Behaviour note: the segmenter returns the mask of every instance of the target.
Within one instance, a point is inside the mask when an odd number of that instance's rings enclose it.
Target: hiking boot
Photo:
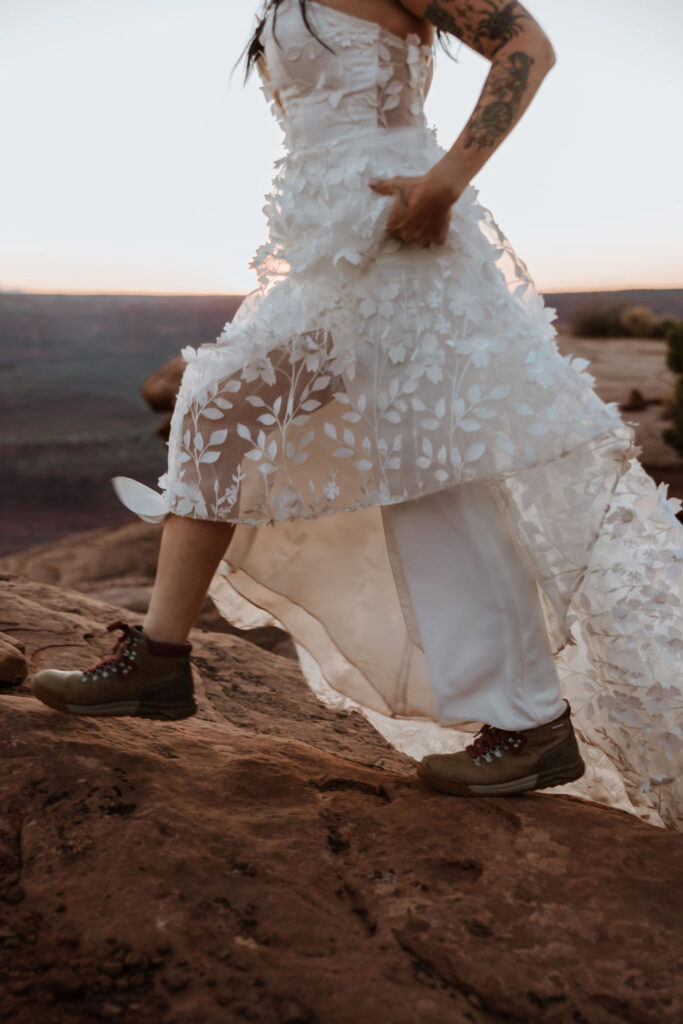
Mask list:
[[[441,755],[437,754],[424,757],[417,768],[417,773],[430,787],[459,796],[505,795],[556,786],[576,780],[584,774],[585,766],[580,754],[570,717],[570,706],[568,701],[566,710],[555,720],[537,727],[518,731],[509,731],[485,725],[463,752]]]
[[[151,640],[139,625],[131,626],[122,620],[107,625],[107,631],[121,630],[113,654],[84,671],[42,670],[34,676],[33,693],[43,703],[60,712],[82,715],[103,716],[130,716],[169,720],[187,718],[197,711],[193,693],[193,682],[189,656],[191,644],[170,644]]]

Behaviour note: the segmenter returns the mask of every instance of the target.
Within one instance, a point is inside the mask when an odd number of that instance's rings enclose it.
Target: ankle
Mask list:
[[[187,623],[173,618],[167,614],[158,614],[155,608],[149,607],[142,622],[142,630],[147,638],[159,643],[180,645],[186,643],[190,629]]]
[[[148,652],[153,655],[163,657],[179,657],[189,655],[193,645],[185,638],[180,640],[177,634],[171,634],[165,631],[155,631],[151,634],[145,624],[143,624],[142,631],[146,640]]]

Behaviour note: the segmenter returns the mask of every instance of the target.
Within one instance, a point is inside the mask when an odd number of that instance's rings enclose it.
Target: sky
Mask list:
[[[240,69],[229,76],[255,21],[256,0],[0,0],[0,138],[0,289],[54,292],[244,293],[257,286],[248,262],[267,234],[262,207],[281,148],[281,134],[260,91],[257,75],[244,89]],[[480,196],[527,265],[541,292],[630,287],[683,287],[683,195],[681,190],[683,82],[680,57],[683,22],[682,0],[529,0],[527,6],[551,39],[558,59],[523,118],[474,180]],[[427,115],[445,149],[453,144],[476,104],[489,64],[462,46],[456,63],[437,51],[436,77],[427,103]]]

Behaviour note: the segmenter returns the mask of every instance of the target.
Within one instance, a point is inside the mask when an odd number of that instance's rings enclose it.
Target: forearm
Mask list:
[[[400,0],[403,6],[417,17],[429,20],[439,29],[455,36],[491,62],[491,68],[474,111],[454,145],[427,173],[414,177],[397,176],[383,181],[372,180],[369,184],[378,194],[395,196],[387,226],[388,231],[405,242],[427,246],[433,243],[441,245],[447,240],[452,208],[475,174],[479,171],[520,119],[555,60],[553,48],[540,26],[517,0]]]
[[[471,116],[455,143],[434,169],[434,174],[442,179],[444,188],[452,194],[452,201],[456,200],[473,177],[477,174],[518,122],[528,107],[547,73],[554,64],[554,53],[546,37],[542,35],[525,34],[501,47],[496,53],[479,99]]]

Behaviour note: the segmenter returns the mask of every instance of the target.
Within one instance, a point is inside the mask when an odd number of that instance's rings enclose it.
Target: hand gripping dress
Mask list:
[[[681,809],[683,615],[681,610],[683,529],[675,515],[681,505],[643,471],[631,426],[596,395],[586,360],[559,355],[552,319],[522,262],[470,185],[454,206],[447,244],[425,248],[399,241],[385,231],[392,199],[371,191],[369,178],[423,174],[445,154],[423,112],[433,64],[433,48],[310,0],[310,20],[329,50],[306,31],[297,0],[286,0],[264,26],[264,90],[284,134],[285,146],[265,208],[270,236],[251,261],[259,283],[215,342],[182,350],[187,364],[175,407],[160,494],[124,477],[114,481],[121,500],[145,520],[160,523],[168,513],[238,524],[209,592],[224,617],[243,628],[275,622],[291,633],[308,683],[323,701],[361,710],[392,744],[415,757],[460,748],[481,721],[513,729],[520,723],[492,720],[472,684],[505,632],[513,647],[529,624],[541,630],[562,694],[570,700],[588,772],[564,790],[630,810],[650,822],[676,828]],[[498,658],[498,691],[517,684],[502,671],[519,663]],[[488,543],[492,507],[505,537]],[[509,548],[518,562],[512,576]]]

